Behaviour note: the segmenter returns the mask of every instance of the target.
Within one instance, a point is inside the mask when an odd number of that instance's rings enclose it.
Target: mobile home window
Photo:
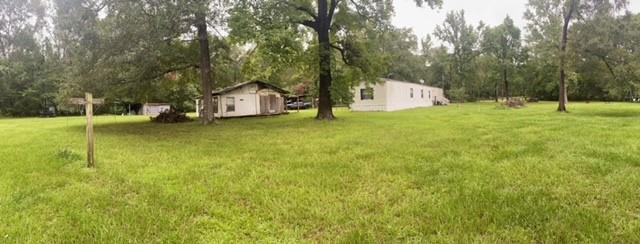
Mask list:
[[[430,100],[431,98],[431,91],[428,91],[428,96]]]
[[[424,91],[425,90],[421,89],[421,98],[424,98]]]
[[[361,98],[361,100],[374,100],[374,89],[372,88],[365,88],[360,90]]]
[[[227,97],[226,100],[226,111],[229,112],[235,112],[235,98],[233,97]]]
[[[412,88],[410,88],[410,98],[413,98],[414,96],[414,89]]]

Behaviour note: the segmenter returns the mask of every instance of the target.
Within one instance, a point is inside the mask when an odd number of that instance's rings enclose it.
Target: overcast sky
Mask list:
[[[432,34],[436,26],[441,24],[444,20],[448,11],[464,9],[467,22],[472,23],[475,27],[481,20],[487,24],[493,26],[500,24],[508,14],[514,20],[515,24],[524,30],[525,22],[523,15],[526,9],[527,0],[445,0],[441,10],[432,10],[428,8],[416,8],[414,0],[394,0],[396,15],[393,21],[394,25],[401,27],[410,27],[419,38],[422,38],[428,34]],[[630,0],[630,10],[635,13],[640,12],[640,0]]]

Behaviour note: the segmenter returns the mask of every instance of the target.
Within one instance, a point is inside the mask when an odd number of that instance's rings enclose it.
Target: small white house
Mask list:
[[[282,114],[286,112],[285,97],[287,91],[274,85],[260,81],[251,81],[239,84],[213,92],[214,113],[216,118],[244,117],[251,116],[261,116]],[[201,100],[196,100],[198,111],[202,114],[202,104]]]
[[[449,104],[449,100],[444,95],[443,89],[429,86],[423,84],[387,79],[381,79],[379,83],[373,84],[368,84],[364,82],[354,88],[353,92],[354,96],[354,102],[351,106],[351,111],[395,111],[414,108],[426,107],[430,107],[438,104],[445,105]]]
[[[171,106],[170,104],[160,103],[145,103],[142,108],[141,112],[141,115],[143,115],[155,117],[159,115],[161,113],[170,110]]]

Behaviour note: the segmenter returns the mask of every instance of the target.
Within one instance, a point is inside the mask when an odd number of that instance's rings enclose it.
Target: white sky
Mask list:
[[[477,26],[481,20],[485,23],[492,26],[499,25],[508,14],[514,20],[515,24],[523,30],[526,23],[523,17],[526,7],[527,0],[445,0],[441,10],[433,10],[426,7],[420,8],[416,7],[414,0],[396,0],[394,2],[396,15],[393,20],[394,25],[401,27],[408,27],[413,29],[418,38],[422,39],[428,34],[432,34],[436,26],[441,24],[445,20],[446,14],[450,11],[464,9],[467,22]],[[640,12],[640,0],[630,0],[629,10],[635,13]],[[440,42],[433,37],[435,44]]]

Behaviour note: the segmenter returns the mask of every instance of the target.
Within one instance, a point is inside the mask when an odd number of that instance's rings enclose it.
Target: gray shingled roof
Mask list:
[[[218,90],[213,92],[213,95],[222,95],[250,84],[257,84],[260,86],[267,87],[283,94],[289,94],[289,92],[279,87],[262,81],[256,81],[258,80],[254,81],[250,81],[241,83]]]

